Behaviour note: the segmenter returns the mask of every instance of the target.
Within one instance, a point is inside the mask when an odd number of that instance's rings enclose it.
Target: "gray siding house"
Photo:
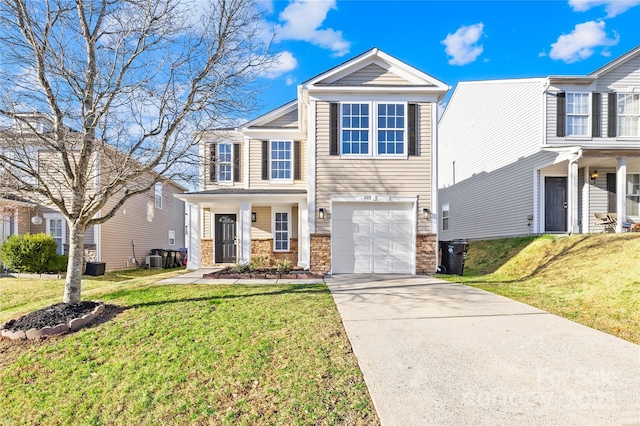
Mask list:
[[[462,82],[457,86],[439,123],[439,196],[438,215],[441,240],[490,238],[545,233],[625,232],[633,223],[640,223],[640,46],[586,76],[551,76],[544,78]]]
[[[437,225],[431,212],[437,208],[435,157],[437,105],[449,89],[447,85],[377,49],[372,49],[301,84],[295,100],[237,128],[209,132],[201,146],[200,186],[198,191],[177,196],[189,205],[189,268],[236,262],[247,263],[255,255],[283,259],[313,271],[336,273],[434,273],[436,266]]]

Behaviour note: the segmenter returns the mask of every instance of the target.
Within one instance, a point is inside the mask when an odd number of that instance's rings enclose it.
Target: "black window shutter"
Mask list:
[[[557,94],[557,126],[556,133],[557,137],[565,137],[566,133],[566,92],[561,92]]]
[[[330,146],[330,155],[339,155],[338,143],[339,139],[338,135],[339,121],[339,105],[336,103],[330,103],[330,115],[329,120],[330,132],[329,136]]]
[[[602,122],[601,115],[601,93],[592,93],[592,137],[601,137],[601,120]]]
[[[216,144],[211,142],[210,147],[209,172],[209,178],[210,182],[215,182],[216,180]]]
[[[240,151],[240,144],[237,143],[233,145],[233,151],[234,169],[233,174],[234,172],[234,179],[233,177],[234,182],[240,182],[241,180],[241,170],[240,166],[241,162]]]
[[[293,174],[294,180],[300,180],[301,178],[301,145],[300,141],[294,141],[294,162],[293,167],[294,165],[294,170]]]
[[[607,137],[617,137],[617,93],[608,93],[608,126]]]
[[[408,104],[408,143],[408,155],[413,156],[418,155],[417,132],[417,109],[418,109],[416,104]]]
[[[262,180],[269,180],[269,155],[268,146],[269,142],[267,141],[262,141]]]
[[[617,190],[616,185],[616,173],[607,173],[606,177],[607,181],[608,203],[608,213],[616,213],[617,209],[616,190]]]

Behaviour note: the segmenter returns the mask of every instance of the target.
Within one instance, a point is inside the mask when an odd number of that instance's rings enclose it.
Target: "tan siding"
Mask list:
[[[23,235],[32,232],[30,227],[36,227],[30,221],[31,216],[30,215],[30,210],[25,208],[18,208],[18,235]]]
[[[262,180],[262,141],[252,139],[249,143],[250,166],[249,173],[249,188],[252,189],[306,189],[307,163],[306,140],[301,140],[301,163],[302,167],[301,174],[301,180],[295,180],[293,184],[281,183],[272,183],[268,180]]]
[[[256,222],[252,223],[251,234],[251,239],[267,239],[272,237],[271,230],[271,208],[267,206],[253,206],[251,211],[256,213]]]
[[[348,75],[331,84],[346,85],[398,85],[405,86],[412,85],[412,83],[397,75],[392,73],[376,64],[370,64]]]
[[[270,122],[262,126],[256,126],[255,128],[265,127],[270,128],[297,128],[298,124],[298,110],[296,109],[282,116],[277,118]]]
[[[331,195],[367,195],[372,194],[398,196],[419,196],[418,212],[422,212],[422,208],[431,208],[431,104],[420,104],[419,142],[420,156],[411,156],[406,159],[347,159],[329,155],[329,103],[318,101],[316,114],[317,130],[316,191],[316,206],[329,210],[331,203]],[[330,212],[328,217],[316,222],[316,233],[330,233]],[[429,223],[419,213],[418,218],[418,233],[431,232]]]
[[[143,262],[151,249],[160,248],[176,250],[185,246],[184,231],[185,220],[184,203],[171,195],[182,192],[171,184],[163,184],[163,204],[162,209],[155,208],[153,188],[147,193],[130,198],[113,218],[102,225],[101,236],[101,261],[106,263],[106,269],[121,269],[127,267],[127,261],[133,254],[132,240],[136,240],[135,253],[138,262]],[[169,247],[168,236],[168,230],[174,230],[176,239],[175,245]]]
[[[213,236],[211,224],[211,213],[210,209],[204,209],[203,212],[202,223],[203,221],[203,238],[213,238]]]
[[[290,238],[298,238],[298,207],[297,205],[293,205],[291,211],[291,227]]]

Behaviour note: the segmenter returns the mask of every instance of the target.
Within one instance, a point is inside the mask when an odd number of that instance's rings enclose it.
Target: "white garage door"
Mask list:
[[[332,273],[405,273],[409,274],[414,272],[415,254],[414,246],[415,238],[415,231],[413,207],[412,203],[374,203],[334,202],[332,209]]]

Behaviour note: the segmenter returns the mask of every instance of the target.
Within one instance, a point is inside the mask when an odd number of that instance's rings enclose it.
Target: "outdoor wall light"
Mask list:
[[[320,219],[324,219],[325,217],[325,209],[321,207],[321,208],[318,209],[318,218]]]
[[[42,224],[43,220],[39,213],[36,213],[36,216],[35,216],[31,218],[31,222],[35,225],[39,225]]]
[[[256,212],[252,212],[251,215],[251,222],[254,222],[254,224],[257,220],[257,216]]]
[[[595,181],[599,176],[599,174],[597,170],[598,169],[593,169],[595,170],[591,173],[590,178],[591,176],[591,180]]]
[[[431,217],[431,212],[429,208],[423,208],[423,214],[425,219],[429,220]]]

